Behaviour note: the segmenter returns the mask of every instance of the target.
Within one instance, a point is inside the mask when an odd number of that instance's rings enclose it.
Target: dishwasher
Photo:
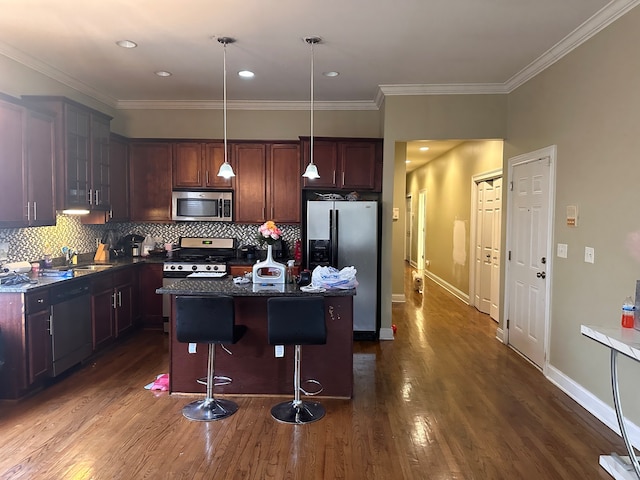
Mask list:
[[[88,282],[84,282],[74,285],[63,285],[52,287],[50,291],[51,311],[50,331],[51,335],[53,363],[52,374],[55,377],[77,364],[88,358],[92,353],[92,325],[90,292]]]

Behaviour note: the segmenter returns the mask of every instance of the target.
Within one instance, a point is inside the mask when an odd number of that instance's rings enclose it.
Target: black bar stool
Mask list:
[[[215,344],[235,344],[246,332],[246,325],[235,325],[234,308],[233,298],[228,296],[209,296],[205,297],[191,296],[176,296],[176,332],[178,341],[184,343],[208,343],[208,361],[206,385],[206,395],[203,400],[195,401],[183,407],[182,413],[188,419],[198,421],[209,421],[222,419],[231,415],[237,411],[238,405],[230,400],[220,399],[215,399],[213,393],[215,382]]]
[[[272,417],[280,422],[294,424],[305,424],[320,420],[325,414],[325,408],[318,402],[303,401],[299,398],[301,392],[307,395],[315,395],[323,389],[310,393],[301,388],[300,377],[300,365],[301,345],[317,345],[326,344],[326,332],[324,299],[320,297],[277,297],[268,299],[267,303],[268,317],[268,340],[270,345],[295,345],[294,372],[294,400],[275,405],[271,410]],[[308,382],[319,384],[316,380],[308,380]]]

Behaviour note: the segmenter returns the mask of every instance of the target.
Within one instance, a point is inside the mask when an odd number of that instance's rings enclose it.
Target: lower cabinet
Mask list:
[[[152,329],[163,329],[162,299],[162,295],[156,293],[157,289],[162,287],[163,267],[161,263],[151,263],[147,264],[143,264],[139,273],[140,277],[139,282],[139,301],[141,306],[142,320],[142,327]]]
[[[103,273],[91,281],[91,299],[93,330],[93,349],[96,351],[107,345],[133,327],[134,323],[134,289],[135,285],[133,272],[138,271],[136,266],[110,273]]]
[[[52,368],[52,347],[50,329],[50,315],[49,292],[50,291],[46,290],[38,293],[25,294],[25,307],[26,312],[25,323],[27,344],[28,360],[28,382],[30,386],[44,378],[48,378]]]

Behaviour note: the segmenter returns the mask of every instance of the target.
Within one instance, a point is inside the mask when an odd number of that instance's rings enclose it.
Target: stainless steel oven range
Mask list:
[[[236,256],[236,242],[234,238],[194,237],[181,237],[177,250],[173,250],[173,257],[165,260],[163,267],[163,288],[183,278],[192,277],[221,278],[227,274],[227,261]],[[165,332],[168,332],[168,323],[170,315],[170,296],[165,294],[163,298],[163,316],[165,320],[164,325]]]

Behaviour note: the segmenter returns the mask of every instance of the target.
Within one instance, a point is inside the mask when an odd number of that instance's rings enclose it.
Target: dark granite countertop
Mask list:
[[[178,295],[213,295],[217,294],[242,297],[252,297],[263,296],[267,297],[278,296],[308,296],[312,295],[329,296],[352,296],[356,295],[356,289],[342,290],[327,290],[323,292],[304,292],[295,284],[257,284],[251,283],[239,284],[235,284],[230,276],[218,279],[204,278],[196,279],[188,278],[182,279],[172,284],[156,290],[156,293]]]
[[[0,294],[5,293],[24,293],[41,288],[45,288],[65,282],[71,283],[79,281],[79,279],[91,278],[106,272],[113,272],[120,268],[122,268],[137,264],[146,263],[163,263],[164,259],[158,259],[151,257],[134,257],[136,258],[127,257],[104,262],[87,262],[91,264],[96,264],[103,263],[112,265],[114,266],[105,270],[95,271],[75,271],[67,272],[61,271],[59,276],[39,276],[32,273],[27,274],[32,283],[25,283],[13,285],[0,285]],[[82,261],[78,266],[87,263]],[[76,266],[70,266],[71,269]]]

